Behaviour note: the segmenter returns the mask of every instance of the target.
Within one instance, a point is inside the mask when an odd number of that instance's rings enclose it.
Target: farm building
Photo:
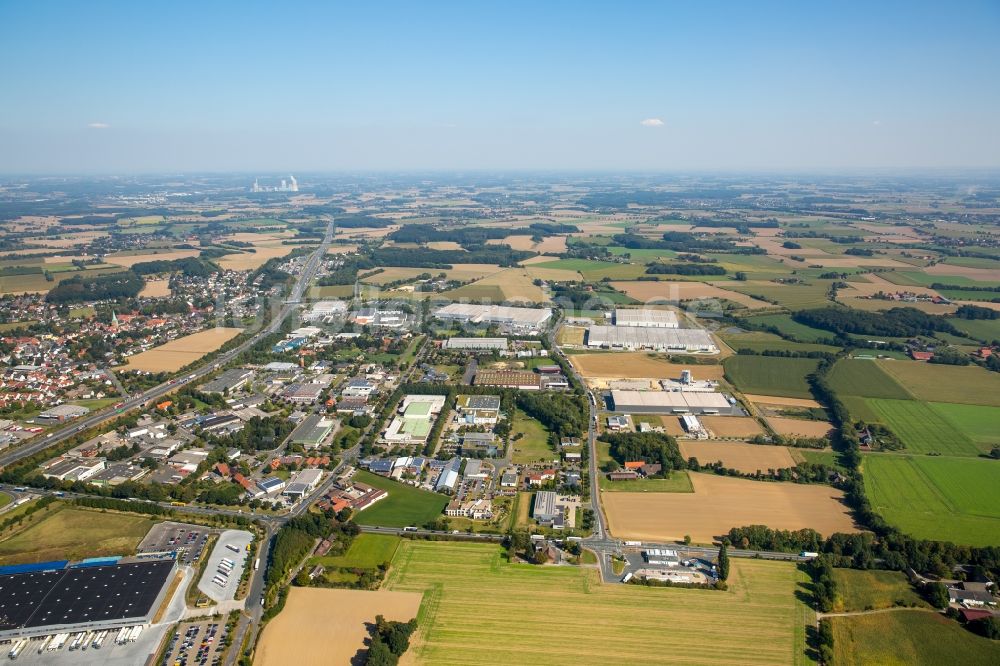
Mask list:
[[[617,327],[633,327],[666,328],[675,329],[679,328],[677,316],[673,311],[667,310],[643,309],[623,309],[619,308],[614,311],[614,322]]]
[[[531,308],[511,307],[495,305],[484,305],[453,303],[434,311],[434,316],[442,320],[476,324],[495,324],[512,329],[528,331],[539,329],[551,318],[552,312],[547,308]]]
[[[506,351],[508,347],[508,342],[507,338],[478,338],[456,337],[448,339],[444,342],[443,347],[448,350],[476,350],[499,351]]]
[[[647,391],[615,391],[610,392],[613,411],[630,413],[679,414],[689,413],[696,414],[710,414],[733,415],[733,407],[722,393]]]
[[[702,329],[681,329],[617,326],[594,325],[588,328],[586,342],[587,346],[632,350],[650,349],[660,351],[683,351],[691,353],[706,353],[717,354],[719,349],[709,333]]]

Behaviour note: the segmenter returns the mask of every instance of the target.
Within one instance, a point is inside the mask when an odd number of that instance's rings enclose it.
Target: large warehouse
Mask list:
[[[175,567],[173,558],[105,565],[89,566],[85,563],[67,567],[66,561],[27,565],[17,565],[0,569],[0,640],[68,632],[110,628],[149,623],[164,599]]]
[[[692,353],[704,353],[717,354],[719,349],[709,333],[702,329],[680,329],[624,326],[611,326],[593,325],[588,328],[586,343],[589,347],[602,347],[616,349],[636,350],[647,349],[659,351],[680,351]]]
[[[642,309],[616,309],[614,313],[614,322],[617,327],[635,327],[666,328],[675,329],[679,328],[678,320],[675,312],[668,310]]]
[[[506,351],[508,347],[508,342],[507,338],[479,338],[453,337],[444,342],[444,348],[450,350],[475,350]]]
[[[552,311],[547,308],[533,308],[511,307],[495,305],[482,305],[459,303],[452,303],[435,311],[434,316],[440,319],[470,323],[496,324],[513,329],[526,330],[533,330],[541,328],[551,317]]]
[[[720,393],[668,391],[622,391],[614,390],[610,392],[612,411],[630,413],[681,414],[687,413],[731,415],[741,413],[735,410],[726,396]]]

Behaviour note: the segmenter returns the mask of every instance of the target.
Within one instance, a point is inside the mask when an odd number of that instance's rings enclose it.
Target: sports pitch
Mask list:
[[[749,560],[733,560],[728,592],[601,584],[595,568],[537,566],[505,563],[497,546],[448,542],[404,541],[398,550],[385,586],[388,590],[424,593],[418,617],[419,627],[411,648],[416,663],[476,665],[539,663],[568,665],[621,663],[774,664],[805,663],[805,627],[812,613],[794,594],[806,577],[791,564]]]

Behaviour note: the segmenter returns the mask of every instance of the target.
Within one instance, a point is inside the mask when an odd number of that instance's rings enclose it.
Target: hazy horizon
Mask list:
[[[638,3],[598,6],[576,3],[477,5],[380,3],[376,6],[334,6],[304,2],[285,7],[235,3],[165,5],[28,3],[0,5],[0,53],[8,63],[0,112],[0,172],[7,174],[313,173],[471,171],[633,173],[705,172],[818,173],[992,170],[1000,167],[1000,71],[1000,4],[966,1],[946,8],[930,3],[871,6],[859,2],[820,7],[775,2],[751,7],[725,3],[709,8]]]

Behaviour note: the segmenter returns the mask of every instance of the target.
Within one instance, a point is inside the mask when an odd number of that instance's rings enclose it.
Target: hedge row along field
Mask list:
[[[789,563],[733,559],[728,592],[600,584],[597,569],[509,564],[501,559],[501,550],[496,546],[450,542],[403,541],[398,550],[386,582],[389,590],[424,593],[412,649],[415,662],[472,666],[506,663],[587,664],[628,663],[698,663],[783,664],[806,663],[805,629],[810,609],[797,597],[806,576]]]

